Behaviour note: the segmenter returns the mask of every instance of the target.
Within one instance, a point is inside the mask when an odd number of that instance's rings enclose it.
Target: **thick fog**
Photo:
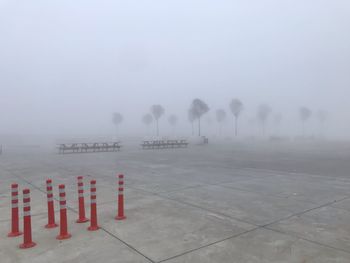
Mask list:
[[[234,119],[229,107],[231,100],[237,98],[245,105],[239,119],[239,136],[261,136],[257,114],[258,105],[268,104],[272,111],[267,120],[266,135],[300,136],[302,128],[299,111],[302,106],[312,110],[312,115],[305,123],[306,133],[310,136],[322,135],[331,138],[347,138],[350,125],[350,2],[346,0],[331,1],[327,0],[281,0],[171,1],[162,0],[126,1],[30,1],[0,0],[0,134],[72,135],[85,134],[107,135],[116,133],[112,119],[114,111],[122,114],[123,119],[118,128],[119,135],[154,135],[154,122],[149,129],[142,122],[142,117],[149,112],[152,105],[160,103],[166,111],[159,121],[160,135],[191,136],[191,125],[188,120],[188,110],[193,99],[198,98],[204,101],[211,110],[202,117],[202,134],[232,136]],[[217,123],[215,113],[217,109],[225,109],[227,117],[222,126]],[[318,110],[327,111],[325,123],[321,124],[317,117]],[[174,129],[168,119],[173,114],[179,117]],[[279,125],[275,122],[276,114],[281,114],[282,119]]]

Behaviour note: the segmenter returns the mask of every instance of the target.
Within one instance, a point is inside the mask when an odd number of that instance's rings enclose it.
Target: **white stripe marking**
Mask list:
[[[30,216],[31,215],[30,211],[24,211],[23,214],[23,216]]]

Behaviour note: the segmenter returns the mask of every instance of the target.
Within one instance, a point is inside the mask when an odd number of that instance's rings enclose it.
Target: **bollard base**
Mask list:
[[[89,219],[87,218],[80,218],[76,220],[76,223],[84,223],[89,221]]]
[[[48,229],[58,227],[58,224],[54,223],[50,224],[46,224],[45,227],[46,228]]]
[[[99,230],[100,227],[98,226],[90,226],[86,229],[89,231],[94,231]]]
[[[56,239],[61,240],[67,239],[71,238],[71,234],[68,233],[63,235],[58,235],[56,238]]]
[[[115,220],[122,220],[126,219],[126,216],[117,216],[116,215]]]
[[[36,243],[35,242],[31,242],[29,243],[24,243],[19,245],[19,248],[24,249],[30,248],[36,246]]]
[[[8,235],[6,236],[11,237],[16,237],[22,235],[22,232],[18,232],[20,231],[16,232],[12,232],[8,233]]]

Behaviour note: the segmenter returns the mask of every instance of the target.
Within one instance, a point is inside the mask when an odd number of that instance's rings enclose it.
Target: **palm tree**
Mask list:
[[[261,122],[262,126],[262,134],[265,135],[265,130],[266,122],[271,112],[272,111],[270,106],[266,104],[261,104],[258,109],[257,116],[258,120]]]
[[[231,104],[230,102],[230,107],[231,111],[234,116],[235,120],[235,136],[239,135],[238,134],[238,119],[243,109],[243,103],[238,99],[232,99]]]
[[[191,124],[192,128],[192,137],[194,134],[194,122],[196,118],[192,109],[191,107],[188,111],[188,119]]]
[[[304,138],[305,135],[305,122],[309,120],[312,114],[312,112],[309,108],[305,107],[301,107],[299,110],[299,117],[302,123],[302,134]]]
[[[200,121],[202,116],[209,111],[209,108],[207,104],[201,100],[199,99],[194,99],[192,102],[191,106],[191,110],[193,113],[196,119],[198,119],[198,134],[200,137],[201,133],[201,121]]]
[[[112,117],[112,121],[116,127],[116,135],[118,135],[118,128],[120,124],[121,124],[123,120],[123,116],[119,113],[115,112],[116,113],[113,113]]]
[[[158,124],[159,120],[164,113],[165,112],[164,108],[160,105],[153,105],[151,108],[151,112],[153,116],[156,121],[157,136],[159,136],[159,126]]]

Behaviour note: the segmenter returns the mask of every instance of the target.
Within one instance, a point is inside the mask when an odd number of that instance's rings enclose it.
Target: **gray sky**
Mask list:
[[[212,110],[224,107],[228,112],[228,103],[234,97],[239,97],[245,103],[245,112],[242,118],[251,119],[260,103],[270,103],[275,111],[285,113],[285,126],[298,124],[297,109],[304,104],[314,110],[323,109],[329,110],[334,127],[331,133],[344,136],[349,128],[350,62],[350,2],[346,0],[298,0],[182,1],[153,0],[125,1],[30,1],[0,0],[0,106],[0,133],[77,133],[81,132],[106,133],[113,128],[111,122],[111,112],[118,111],[125,116],[125,130],[141,127],[140,119],[153,103],[160,103],[166,108],[166,116],[172,113],[178,114],[183,125],[187,125],[186,111],[192,99],[198,97],[206,101]]]

